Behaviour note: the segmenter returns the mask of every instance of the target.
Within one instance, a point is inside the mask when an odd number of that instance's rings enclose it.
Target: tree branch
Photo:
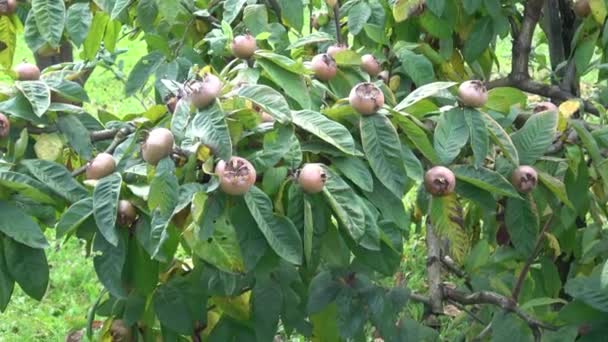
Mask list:
[[[473,290],[472,284],[471,284],[468,276],[465,271],[460,268],[449,256],[444,256],[440,259],[444,267],[450,272],[461,278],[463,278],[466,286],[471,290]]]
[[[338,44],[343,44],[341,32],[340,17],[340,5],[339,3],[334,6],[333,10],[334,14],[334,20],[336,28],[336,39]]]
[[[443,293],[441,289],[441,248],[440,242],[434,231],[434,229],[431,223],[427,221],[426,230],[427,262],[426,269],[427,267],[427,275],[430,297],[430,306],[431,312],[438,314],[443,314]]]
[[[539,20],[544,0],[528,0],[525,5],[524,12],[524,16],[519,34],[514,43],[512,49],[512,66],[511,77],[515,79],[525,79],[529,78],[528,66],[532,40],[535,28]]]

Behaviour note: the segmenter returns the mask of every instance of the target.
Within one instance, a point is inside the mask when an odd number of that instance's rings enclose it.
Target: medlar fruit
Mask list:
[[[376,57],[371,54],[366,54],[361,57],[361,68],[371,76],[374,77],[379,75],[382,70],[380,64],[376,58]]]
[[[8,117],[2,113],[0,113],[0,139],[4,138],[8,136],[10,132],[10,121]]]
[[[85,174],[86,178],[95,180],[100,179],[107,176],[111,174],[115,171],[116,165],[115,161],[112,155],[104,152],[99,154],[91,161],[87,164]]]
[[[173,148],[174,142],[174,137],[171,131],[165,128],[157,128],[150,131],[150,132],[146,140],[142,146],[142,158],[148,163],[152,165],[157,165],[159,161],[169,156]]]
[[[511,179],[512,183],[519,192],[524,193],[528,193],[532,191],[537,185],[538,181],[538,175],[536,171],[533,167],[524,165],[517,168],[512,172]]]
[[[336,45],[332,45],[328,48],[326,53],[330,55],[333,58],[335,58],[336,54],[343,51],[348,50],[348,46],[344,44],[334,44]]]
[[[257,175],[256,174],[256,170],[250,162],[243,158],[234,156],[227,162],[220,160],[216,167],[215,172],[219,178],[222,191],[230,195],[242,195],[249,191],[250,188],[255,184]]]
[[[336,75],[337,71],[337,65],[335,61],[328,53],[315,55],[311,62],[311,69],[314,73],[317,79],[324,81],[328,81],[332,79]]]
[[[245,59],[249,59],[254,53],[257,49],[256,39],[250,34],[246,34],[244,35],[240,35],[235,37],[232,42],[231,46],[232,54],[238,58]]]
[[[132,342],[132,336],[131,329],[127,326],[123,320],[113,320],[110,330],[110,334],[112,338],[112,342]]]
[[[591,12],[591,8],[589,2],[589,0],[579,0],[574,3],[573,9],[576,15],[580,17],[587,17]]]
[[[195,107],[200,109],[208,106],[220,95],[223,84],[218,77],[214,75],[209,73],[205,73],[202,78],[202,80],[196,82],[190,86],[190,98],[191,102]]]
[[[271,123],[275,121],[274,117],[267,113],[263,111],[262,110],[259,114],[262,122],[267,123]]]
[[[441,166],[435,166],[427,171],[424,178],[424,184],[427,191],[434,196],[445,196],[450,194],[454,192],[456,181],[454,173],[449,169],[445,167]]]
[[[17,1],[15,0],[0,0],[0,15],[10,15],[14,13],[16,9],[17,5]]]
[[[536,104],[533,110],[534,113],[539,113],[547,111],[558,111],[558,107],[554,104],[552,102],[544,101],[545,102],[540,102]]]
[[[297,172],[297,180],[299,184],[305,192],[313,194],[318,193],[322,191],[325,185],[327,178],[326,172],[324,168],[321,164],[310,163],[305,165]]]
[[[32,81],[39,80],[41,75],[40,69],[36,65],[29,63],[24,62],[17,65],[14,70],[17,74],[18,80],[23,81]]]
[[[488,97],[488,93],[487,90],[482,82],[478,80],[469,80],[471,81],[466,81],[461,84],[458,91],[458,95],[462,104],[468,107],[483,107],[487,101]]]
[[[128,227],[132,226],[135,221],[137,217],[137,212],[135,207],[130,201],[126,200],[120,200],[118,205],[117,220],[120,226]]]
[[[382,80],[385,84],[389,85],[390,79],[390,75],[388,71],[387,70],[383,70],[378,74],[378,78]]]
[[[366,115],[371,115],[376,113],[384,104],[384,95],[378,87],[372,83],[365,82],[357,84],[351,91],[349,97],[349,102],[354,109],[361,114]]]

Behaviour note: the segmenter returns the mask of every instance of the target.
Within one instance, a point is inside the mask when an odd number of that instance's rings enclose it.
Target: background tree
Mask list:
[[[292,0],[164,0],[28,1],[0,0],[0,64],[14,80],[0,90],[0,311],[8,306],[16,283],[32,298],[43,299],[49,278],[44,229],[54,229],[58,238],[84,240],[104,290],[89,312],[89,338],[96,315],[106,317],[100,336],[117,340],[149,340],[270,341],[276,337],[301,336],[317,341],[362,340],[436,340],[451,311],[465,312],[467,323],[461,337],[468,340],[600,340],[606,335],[608,315],[608,275],[606,237],[608,175],[605,97],[606,1],[551,0],[352,0],[348,1]],[[88,113],[82,106],[91,99],[82,86],[96,67],[113,68],[119,40],[126,37],[146,41],[148,51],[129,73],[124,90],[126,97],[152,94],[156,103],[141,113]],[[399,266],[403,259],[403,243],[409,234],[425,234],[427,281],[425,294],[411,291]],[[36,56],[37,66],[12,63],[19,33]],[[495,53],[498,40],[513,38],[510,72],[504,74]],[[580,81],[585,77],[598,81],[587,89]],[[414,316],[412,308],[422,304],[423,317]],[[549,62],[540,50],[548,46]]]

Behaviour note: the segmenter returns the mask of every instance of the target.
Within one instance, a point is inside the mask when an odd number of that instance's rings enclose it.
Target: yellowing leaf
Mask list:
[[[199,147],[197,150],[197,159],[204,162],[208,160],[211,156],[211,150],[208,146],[204,145],[199,145]]]
[[[545,235],[550,248],[553,250],[554,254],[554,258],[557,258],[561,253],[561,248],[559,243],[557,239],[553,234],[546,232]]]
[[[455,194],[448,195],[450,196],[436,197],[432,197],[431,204],[430,216],[433,227],[438,236],[449,240],[450,254],[457,263],[462,264],[469,251],[470,246],[470,242],[467,236],[464,225],[462,209]]]
[[[558,125],[557,127],[558,131],[563,132],[567,128],[567,124],[570,117],[579,110],[581,105],[580,101],[576,100],[568,100],[559,105],[559,112]]]
[[[425,1],[423,0],[396,0],[393,6],[393,15],[396,22],[400,22],[404,21],[414,14],[418,13],[424,9],[424,5]]]
[[[606,4],[604,0],[589,0],[589,5],[591,9],[591,13],[593,17],[598,23],[603,24],[607,15],[607,11]]]
[[[12,66],[14,54],[15,54],[17,38],[16,40],[16,27],[13,21],[11,16],[0,16],[0,66],[3,66],[5,69],[10,70]]]
[[[34,150],[38,158],[49,161],[53,161],[57,160],[62,156],[63,148],[63,142],[60,136],[56,133],[52,133],[50,134],[42,134],[38,137],[37,141],[34,146]]]
[[[238,320],[245,321],[249,320],[250,314],[250,303],[251,291],[247,291],[241,295],[237,297],[213,297],[209,300],[226,314],[233,318]]]

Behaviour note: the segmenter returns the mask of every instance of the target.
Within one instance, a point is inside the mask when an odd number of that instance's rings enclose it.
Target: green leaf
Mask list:
[[[7,307],[13,292],[15,282],[9,272],[8,266],[5,259],[4,255],[2,239],[0,239],[0,313],[5,311]]]
[[[55,226],[56,232],[56,238],[58,239],[74,231],[86,220],[93,214],[93,199],[89,197],[75,203],[66,210],[62,215],[59,221]]]
[[[38,30],[44,39],[53,46],[55,47],[59,46],[64,31],[66,10],[64,1],[58,0],[32,0],[32,10],[35,17]]]
[[[116,0],[113,7],[111,11],[111,20],[113,20],[117,19],[124,10],[127,9],[132,2],[131,0]]]
[[[483,166],[485,159],[489,152],[489,141],[488,132],[481,114],[482,113],[475,109],[466,108],[464,111],[465,120],[469,129],[469,133],[471,138],[470,145],[473,151],[474,156],[475,166],[479,167]]]
[[[470,243],[467,233],[464,226],[464,219],[461,207],[455,194],[451,194],[447,196],[437,197],[432,197],[431,201],[430,218],[437,235],[441,237],[449,239],[450,254],[458,264],[462,264],[469,251]]]
[[[286,48],[289,50],[291,50],[311,44],[315,44],[329,42],[335,42],[335,37],[329,33],[320,31],[316,31],[308,35],[303,36],[299,38]]]
[[[307,307],[308,314],[314,314],[321,311],[329,304],[335,300],[340,290],[340,283],[334,279],[330,271],[322,271],[313,278],[310,283]]]
[[[400,128],[403,130],[408,139],[410,139],[415,146],[431,163],[436,164],[440,164],[439,158],[432,145],[425,131],[405,115],[399,114],[394,116],[395,119]]]
[[[443,15],[446,4],[446,0],[427,0],[426,5],[431,12],[435,15],[439,17]]]
[[[404,21],[409,18],[411,14],[416,12],[422,6],[424,6],[424,0],[395,0],[393,6],[393,17],[397,23]]]
[[[405,72],[417,86],[421,86],[430,83],[435,79],[435,75],[432,63],[423,55],[417,54],[406,48],[401,48],[395,52],[400,61]]]
[[[605,313],[608,312],[608,293],[601,288],[601,282],[599,274],[595,273],[590,276],[584,276],[580,275],[574,278],[569,279],[564,288],[566,293],[575,298],[582,301],[592,307]]]
[[[520,104],[522,108],[525,108],[527,101],[527,97],[525,93],[518,89],[510,87],[499,87],[488,90],[488,100],[485,105],[486,108],[503,113],[509,113],[513,105]]]
[[[19,81],[15,83],[17,89],[22,93],[29,102],[35,114],[39,117],[43,116],[47,111],[50,105],[50,90],[47,84],[41,81]]]
[[[302,0],[278,0],[279,4],[281,8],[282,21],[299,32],[302,30],[303,25],[304,21],[303,14],[304,8],[304,4]]]
[[[40,203],[55,205],[58,201],[53,198],[52,190],[50,189],[44,184],[24,174],[10,171],[0,171],[0,185],[7,188],[11,189]]]
[[[45,237],[37,223],[29,216],[27,215],[19,208],[10,203],[0,200],[0,216],[3,220],[0,220],[0,232],[11,238],[21,244],[34,248],[38,248],[40,249],[50,247]]]
[[[164,55],[159,51],[153,51],[147,55],[143,56],[136,64],[131,71],[125,84],[125,92],[126,96],[132,96],[146,85],[150,76],[154,74],[164,61]]]
[[[76,202],[88,196],[89,192],[79,183],[75,180],[67,169],[62,165],[49,161],[36,159],[22,161],[22,165],[27,169],[29,173],[60,195],[71,202]]]
[[[0,16],[0,45],[4,46],[0,50],[0,66],[3,66],[5,69],[10,70],[12,66],[17,44],[17,28],[10,16],[2,15],[4,16]],[[0,309],[2,303],[0,297]]]
[[[572,126],[576,131],[578,135],[584,146],[587,150],[597,171],[600,175],[603,181],[604,185],[608,187],[608,169],[604,164],[605,160],[602,156],[600,152],[599,147],[595,139],[583,125],[582,123],[576,121],[572,121]]]
[[[324,197],[331,207],[337,219],[355,241],[359,241],[365,233],[365,216],[363,212],[363,206],[359,198],[350,186],[336,174],[327,168],[327,178],[323,193]]]
[[[271,80],[284,90],[284,93],[296,101],[297,101],[301,108],[307,109],[311,107],[311,101],[309,93],[304,77],[285,69],[268,59],[258,59],[257,62],[266,72]]]
[[[249,31],[255,36],[257,36],[265,31],[268,24],[268,12],[266,6],[262,4],[258,4],[256,5],[249,5],[244,9],[243,16],[243,22]]]
[[[89,98],[85,90],[80,84],[76,82],[63,79],[46,79],[44,82],[48,85],[51,90],[58,93],[64,98],[68,100],[80,102],[88,102]]]
[[[224,2],[223,21],[230,24],[234,21],[240,12],[242,8],[247,2],[247,0],[225,0]]]
[[[59,129],[66,137],[70,145],[78,155],[85,159],[90,160],[92,157],[92,153],[93,147],[91,141],[90,135],[87,129],[77,117],[73,115],[61,115],[58,119],[57,124]]]
[[[519,194],[510,182],[497,172],[484,168],[476,168],[470,165],[459,165],[452,168],[458,180],[464,181],[484,190],[486,190],[496,195],[513,197],[515,198],[519,198]]]
[[[433,96],[442,91],[455,85],[457,82],[435,82],[433,83],[427,84],[417,88],[417,89],[407,95],[394,109],[396,111],[400,111],[404,110],[418,102],[425,99]]]
[[[357,153],[354,141],[352,135],[344,126],[339,123],[329,119],[323,115],[317,112],[309,110],[303,110],[301,111],[293,111],[292,114],[294,124],[307,131],[337,148],[341,151],[347,154],[354,155]]]
[[[32,248],[8,238],[4,238],[3,243],[4,255],[8,271],[10,275],[20,286],[23,291],[29,296],[39,301],[42,299],[47,289],[49,281],[49,266],[47,262],[46,255],[42,249]]]
[[[366,192],[370,192],[373,191],[373,178],[368,166],[364,161],[359,158],[353,157],[338,157],[332,159],[332,165],[336,167],[344,176],[350,180],[362,190]]]
[[[567,195],[566,188],[562,181],[541,170],[537,170],[539,179],[544,186],[548,189],[561,201],[567,206],[573,209],[575,208],[572,203],[569,199]]]
[[[350,33],[354,35],[358,35],[362,30],[364,25],[369,19],[372,13],[370,6],[365,2],[357,2],[348,12],[348,28]]]
[[[464,115],[464,109],[457,107],[441,114],[437,122],[434,138],[434,147],[442,164],[450,164],[459,155],[461,150],[465,145],[469,138],[469,132]]]
[[[80,46],[85,40],[89,31],[93,18],[89,3],[75,3],[68,8],[66,18],[66,30],[72,41],[76,46]]]
[[[93,243],[93,249],[96,253],[93,259],[94,268],[98,278],[102,285],[116,298],[123,299],[127,297],[127,292],[122,279],[122,274],[125,263],[127,253],[124,236],[120,236],[116,233],[116,242],[114,245],[110,243],[100,234],[96,234]]]
[[[464,57],[467,62],[472,63],[480,57],[483,52],[489,45],[494,36],[493,25],[493,21],[491,17],[485,16],[476,21],[471,30],[469,35],[466,40],[462,52]]]
[[[370,165],[373,171],[381,182],[395,194],[399,199],[403,196],[405,189],[405,168],[400,156],[402,155],[401,146],[397,132],[387,117],[382,115],[373,115],[371,116],[362,116],[360,120],[360,127],[362,144]]]
[[[137,18],[142,28],[146,32],[151,32],[154,28],[154,23],[158,15],[158,7],[155,0],[139,0],[137,6]]]
[[[481,112],[483,118],[486,124],[488,131],[489,135],[492,140],[502,151],[505,156],[515,165],[519,165],[519,155],[517,149],[513,143],[510,136],[506,132],[491,116],[485,113]]]
[[[238,96],[245,98],[253,102],[262,108],[266,112],[273,116],[278,121],[285,124],[291,121],[290,109],[284,97],[279,92],[268,86],[262,85],[248,85],[241,87],[238,91]]]
[[[256,332],[256,338],[260,341],[271,341],[274,339],[283,305],[282,290],[280,284],[270,279],[266,279],[257,281],[252,291],[252,296],[251,300],[252,304],[253,322]]]
[[[309,268],[313,263],[312,257],[313,253],[314,229],[314,216],[312,210],[312,205],[308,197],[304,196],[303,198],[304,214],[304,237],[303,239],[304,253],[306,264]]]
[[[210,148],[213,152],[213,154],[224,160],[229,160],[232,155],[232,143],[228,126],[225,119],[225,115],[219,105],[214,104],[203,109],[199,109],[192,121],[192,136],[199,138],[202,144],[204,144]]]
[[[244,197],[245,201],[250,212],[254,218],[260,230],[265,237],[269,245],[280,257],[293,264],[300,265],[302,262],[302,241],[295,227],[291,221],[285,217],[274,214],[272,208],[272,203],[269,197],[254,185]]]
[[[507,199],[505,213],[505,222],[512,242],[517,250],[524,256],[529,256],[533,252],[539,229],[539,219],[535,204],[529,196],[523,199],[509,197]]]
[[[25,24],[25,28],[24,37],[27,45],[32,51],[36,51],[46,44],[45,39],[41,35],[38,29],[34,15],[28,15]]]
[[[523,165],[531,165],[543,155],[551,144],[555,136],[558,119],[555,111],[549,111],[532,115],[520,130],[511,135],[512,141],[518,152],[520,163]]]
[[[83,58],[91,60],[95,58],[102,42],[106,28],[107,24],[110,19],[108,14],[102,11],[97,11],[94,15],[93,20],[88,33],[83,43]]]
[[[172,132],[177,139],[179,141],[183,139],[191,116],[190,106],[190,102],[184,99],[180,99],[176,104],[174,112],[171,118],[171,123],[170,127]]]
[[[109,243],[114,246],[118,246],[119,238],[116,227],[118,203],[122,181],[122,176],[118,173],[113,173],[113,174],[103,178],[96,184],[93,195],[94,218],[100,232]]]

